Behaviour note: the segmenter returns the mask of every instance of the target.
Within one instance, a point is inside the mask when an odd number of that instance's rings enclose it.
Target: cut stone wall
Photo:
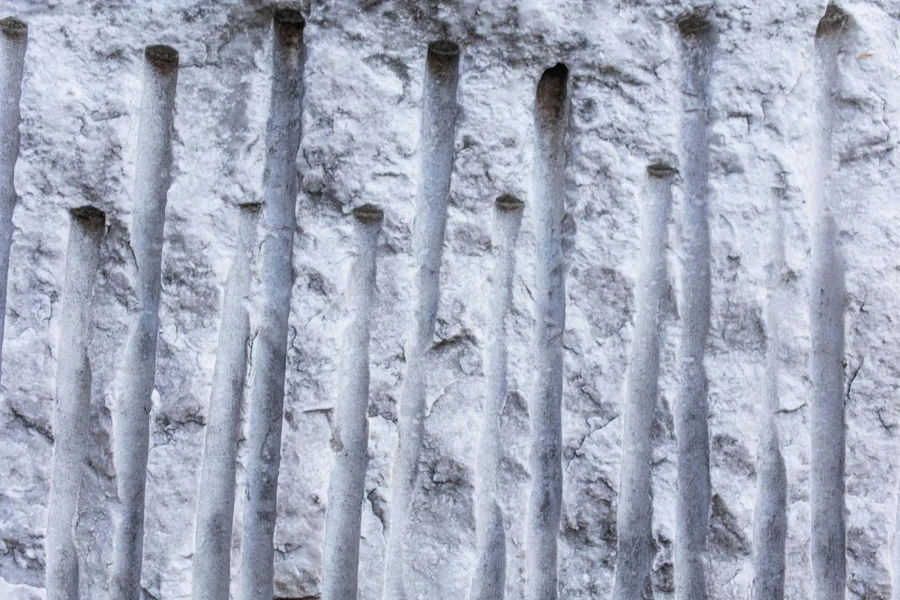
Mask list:
[[[656,599],[687,598],[701,576],[709,599],[743,599],[774,588],[784,564],[784,598],[900,598],[900,545],[895,544],[900,464],[900,159],[896,147],[900,114],[900,6],[889,0],[840,2],[723,0],[713,3],[593,0],[328,1],[277,4],[303,13],[305,54],[280,474],[274,548],[274,598],[319,598],[330,472],[341,443],[334,412],[348,379],[348,344],[357,315],[352,293],[361,246],[353,209],[372,204],[384,211],[376,246],[377,278],[370,309],[368,459],[362,505],[359,598],[377,600],[384,586],[400,403],[410,363],[425,375],[424,431],[408,515],[405,582],[408,598],[467,598],[478,563],[478,458],[484,412],[498,383],[493,362],[506,353],[506,395],[498,423],[496,498],[506,534],[506,598],[526,598],[529,540],[539,539],[529,522],[532,433],[550,423],[533,408],[552,404],[554,343],[561,349],[561,485],[557,593],[565,600],[613,598],[620,541],[644,539],[618,533],[622,478],[649,472],[652,515],[630,500],[622,513],[649,520],[649,588]],[[28,24],[0,389],[0,598],[43,599],[57,382],[78,350],[59,347],[70,327],[64,294],[69,256],[72,209],[91,205],[105,213],[105,232],[90,306],[90,407],[74,537],[81,598],[106,597],[119,509],[117,478],[116,409],[129,386],[125,344],[144,303],[133,241],[145,46],[162,43],[179,51],[171,168],[162,252],[158,339],[150,426],[141,586],[145,600],[190,598],[201,465],[228,273],[241,251],[242,205],[264,204],[273,71],[273,8],[265,1],[5,0],[0,17],[14,15]],[[422,264],[413,236],[424,177],[422,120],[429,44],[440,39],[460,45],[452,167],[432,341],[420,352],[414,339]],[[252,388],[256,341],[250,344],[237,468],[230,592],[238,598]],[[538,81],[560,62],[566,69],[560,158],[543,144]],[[267,285],[256,261],[247,302],[252,340],[266,309]],[[519,234],[505,237],[496,200],[508,194],[524,203]],[[551,335],[559,306],[537,293],[550,289],[565,305],[563,338]],[[508,301],[494,283],[511,255]],[[499,321],[505,325],[504,350],[493,352]],[[658,396],[640,374],[658,372]],[[702,524],[684,535],[675,523]],[[12,96],[0,87],[0,106]]]

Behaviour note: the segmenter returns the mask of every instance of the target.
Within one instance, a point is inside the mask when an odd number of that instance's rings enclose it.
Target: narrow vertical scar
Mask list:
[[[704,359],[710,323],[711,284],[710,273],[710,241],[708,220],[709,170],[710,84],[714,45],[714,31],[711,23],[700,14],[688,14],[679,19],[677,25],[680,32],[683,76],[682,93],[683,110],[682,135],[684,162],[684,196],[681,224],[684,259],[681,275],[681,298],[682,328],[677,361],[677,397],[675,411],[675,429],[678,443],[675,554],[675,596],[677,600],[704,600],[707,596],[705,566],[711,488],[709,471],[708,388]]]
[[[210,397],[201,475],[193,563],[193,600],[220,600],[228,598],[231,575],[230,567],[232,528],[235,501],[236,457],[247,368],[250,331],[248,307],[260,204],[245,204],[240,206],[239,247],[233,261],[225,284],[216,360]]]
[[[305,52],[303,40],[304,19],[298,11],[282,9],[275,12],[273,23],[273,68],[269,117],[267,126],[264,180],[264,201],[261,211],[261,232],[259,266],[261,282],[261,306],[253,353],[253,381],[250,395],[247,473],[247,491],[243,517],[240,597],[244,600],[255,600],[274,597],[274,535],[277,506],[277,490],[281,459],[281,444],[288,330],[293,276],[293,242],[296,225],[295,211],[298,186],[295,161],[300,147]]]
[[[844,420],[844,267],[837,240],[838,230],[833,211],[840,199],[834,182],[835,172],[832,144],[836,105],[834,95],[840,76],[838,61],[844,42],[845,33],[852,23],[848,15],[834,4],[829,4],[817,28],[815,40],[816,107],[817,124],[814,134],[814,190],[812,204],[810,318],[810,371],[812,382],[812,399],[810,405],[810,455],[811,555],[813,594],[819,600],[844,599],[846,576],[844,498],[845,425]]]
[[[628,600],[640,598],[647,583],[652,559],[652,494],[651,489],[652,433],[658,390],[659,360],[659,321],[660,305],[666,280],[666,262],[667,226],[672,204],[672,184],[676,171],[666,164],[654,163],[648,167],[648,178],[641,209],[642,226],[640,260],[636,293],[636,307],[633,336],[625,384],[623,448],[617,520],[617,557],[613,600]]]
[[[561,409],[563,374],[563,334],[565,327],[565,268],[562,251],[561,232],[565,206],[566,136],[568,68],[561,63],[544,71],[537,87],[535,113],[535,152],[533,172],[533,215],[536,250],[534,307],[535,321],[534,343],[535,377],[531,406],[532,440],[531,456],[532,482],[528,500],[526,526],[527,568],[526,600],[556,600],[558,593],[557,534],[559,527],[562,495],[561,434]]]
[[[784,264],[784,244],[781,202],[783,190],[777,189],[773,191],[770,209],[772,220],[772,237],[770,243],[771,256],[767,298],[765,308],[766,344],[765,396],[760,411],[760,438],[758,454],[758,487],[754,518],[753,555],[754,577],[752,587],[752,600],[783,600],[785,577],[785,549],[787,529],[786,507],[787,499],[786,469],[779,440],[776,416],[779,409],[778,381],[781,340],[779,329],[779,314],[784,309],[781,298],[781,274]]]
[[[109,600],[139,600],[143,547],[146,475],[149,446],[149,423],[152,393],[155,383],[157,337],[159,325],[158,311],[161,285],[161,261],[167,193],[171,182],[173,115],[178,69],[178,53],[168,46],[150,46],[145,49],[144,83],[140,112],[131,235],[131,243],[137,266],[138,312],[131,326],[122,364],[123,392],[116,407],[114,429],[114,445],[120,513],[114,537],[113,557],[108,594]]]
[[[6,17],[0,21],[0,365],[2,365],[2,342],[4,337],[9,263],[10,252],[14,227],[12,220],[17,198],[14,182],[15,166],[19,155],[20,135],[19,129],[20,119],[20,105],[25,58],[28,38],[28,29],[25,23],[14,17]]]
[[[390,509],[384,597],[389,600],[407,600],[405,545],[418,470],[417,466],[425,430],[424,424],[427,386],[425,356],[432,343],[439,300],[439,281],[450,184],[453,170],[460,50],[456,42],[441,40],[430,44],[427,50],[421,131],[421,179],[416,206],[416,218],[413,233],[413,249],[416,266],[416,300],[415,315],[406,349],[407,369],[401,393],[398,422],[399,440],[392,473],[393,496]]]
[[[367,462],[368,429],[367,416],[369,397],[369,350],[371,311],[375,292],[377,240],[383,218],[381,209],[372,205],[364,205],[354,210],[356,255],[352,264],[348,299],[350,319],[344,335],[341,387],[335,408],[335,436],[339,442],[335,445],[335,462],[331,472],[325,530],[322,596],[323,600],[356,600],[358,587],[359,553],[362,510]]]
[[[504,528],[504,516],[497,497],[498,485],[497,479],[501,456],[500,421],[507,394],[507,346],[506,321],[512,302],[513,280],[515,269],[515,247],[521,223],[524,203],[512,195],[504,194],[495,201],[493,242],[494,266],[486,344],[484,353],[485,377],[485,400],[476,468],[476,504],[477,562],[470,592],[470,600],[504,600],[506,580],[506,538]]]
[[[79,596],[79,567],[73,536],[84,464],[86,460],[92,378],[89,351],[92,330],[91,311],[94,285],[100,265],[101,244],[105,230],[105,214],[97,208],[86,206],[73,209],[67,253],[56,384],[56,400],[53,425],[54,439],[47,524],[45,582],[48,600],[68,600]]]

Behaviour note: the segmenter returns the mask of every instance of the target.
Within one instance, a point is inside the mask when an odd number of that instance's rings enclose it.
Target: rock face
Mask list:
[[[900,548],[897,538],[900,402],[900,160],[896,148],[900,110],[900,13],[895,1],[704,2],[487,0],[318,2],[6,0],[0,18],[14,15],[29,26],[17,118],[17,25],[5,22],[0,49],[0,238],[12,231],[0,382],[0,598],[44,599],[53,440],[84,453],[71,533],[81,599],[107,597],[121,523],[123,455],[141,454],[141,439],[123,435],[119,408],[136,384],[127,347],[136,323],[147,323],[147,270],[138,268],[155,232],[132,231],[146,187],[162,185],[138,166],[150,149],[139,147],[147,46],[166,45],[179,52],[162,250],[154,388],[150,398],[141,596],[158,600],[190,599],[204,445],[213,383],[220,340],[248,373],[223,374],[222,385],[244,386],[237,452],[230,590],[240,598],[241,569],[267,553],[241,559],[248,471],[269,476],[264,463],[253,465],[252,389],[278,370],[263,362],[275,276],[265,268],[266,243],[292,244],[268,218],[272,198],[297,191],[274,545],[274,598],[320,598],[330,476],[344,445],[339,418],[368,377],[368,445],[360,445],[358,411],[352,452],[366,448],[358,586],[361,600],[381,599],[388,571],[410,599],[468,598],[477,571],[487,585],[504,551],[506,598],[542,600],[553,586],[563,600],[645,596],[657,598],[900,598]],[[288,7],[303,14],[302,91],[285,89],[273,14]],[[429,100],[429,45],[440,40],[459,45],[455,100]],[[74,408],[85,384],[81,343],[89,356],[90,410],[74,438],[53,421],[58,397]],[[424,390],[421,435],[397,424],[418,408],[400,410],[410,365]],[[401,495],[391,478],[401,432],[415,442],[413,481]],[[404,569],[390,564],[392,502],[403,502]],[[360,300],[362,256],[374,247],[377,276],[371,299]],[[384,211],[375,241],[360,243],[360,208]],[[451,144],[449,198],[444,216],[421,199],[439,196]],[[246,353],[237,334],[219,334],[225,305],[228,323],[250,322]],[[244,290],[225,287],[235,260],[247,260]],[[301,130],[295,180],[289,149],[297,117]],[[287,93],[303,110],[289,111],[271,96]],[[56,564],[71,564],[72,548],[58,546]],[[365,327],[369,332],[367,377],[361,370]],[[506,210],[522,211],[512,232]],[[59,479],[77,489],[78,472]],[[486,426],[485,409],[500,415]]]

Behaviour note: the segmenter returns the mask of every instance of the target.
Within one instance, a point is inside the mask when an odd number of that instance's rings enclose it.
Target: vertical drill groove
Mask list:
[[[763,404],[760,408],[760,438],[758,454],[758,486],[754,517],[753,555],[754,575],[752,590],[752,600],[783,600],[785,576],[785,548],[787,529],[786,507],[787,499],[787,487],[786,470],[779,439],[776,417],[779,407],[778,383],[781,340],[779,328],[779,315],[785,308],[781,299],[781,275],[785,259],[781,202],[782,190],[774,190],[770,211],[772,216],[771,258],[768,291],[765,309],[765,321],[767,342],[766,351],[765,395]]]
[[[295,161],[300,145],[305,51],[303,44],[304,19],[297,11],[278,10],[274,18],[273,66],[269,120],[267,126],[264,183],[264,202],[262,207],[259,269],[262,286],[261,312],[253,352],[253,381],[249,405],[249,426],[247,472],[247,493],[244,506],[241,560],[241,599],[246,600],[272,598],[274,594],[274,535],[277,507],[277,491],[280,466],[288,331],[293,273],[293,240],[296,223],[295,211],[298,186]]]
[[[537,86],[535,116],[536,139],[533,178],[533,216],[536,247],[534,309],[536,319],[534,337],[535,378],[530,410],[532,426],[531,466],[532,482],[528,500],[526,528],[527,565],[526,600],[556,600],[558,592],[557,540],[562,501],[561,428],[561,410],[563,375],[563,335],[565,327],[565,269],[562,250],[562,222],[565,209],[565,170],[568,68],[561,63],[544,72]]]
[[[651,493],[652,431],[658,391],[659,361],[659,323],[660,305],[666,282],[666,262],[667,227],[672,201],[671,184],[676,171],[665,165],[655,164],[648,167],[648,180],[641,212],[642,227],[640,265],[636,294],[636,309],[633,335],[625,386],[624,427],[617,525],[617,558],[613,599],[628,600],[640,598],[646,585],[652,558],[652,498]]]
[[[504,516],[498,500],[498,471],[502,454],[500,422],[508,388],[506,319],[512,303],[513,278],[515,271],[515,246],[521,223],[524,204],[513,196],[503,195],[495,202],[493,245],[495,259],[486,344],[484,354],[485,376],[485,401],[476,469],[476,504],[477,562],[469,600],[503,600],[505,594],[506,574],[506,537],[504,529]]]
[[[367,416],[369,396],[369,347],[371,310],[375,291],[377,239],[383,217],[381,210],[371,205],[364,205],[353,211],[356,222],[356,255],[351,271],[349,296],[350,321],[345,332],[342,371],[342,386],[335,408],[335,462],[331,472],[323,554],[323,600],[357,600],[362,507],[367,462],[368,428]]]
[[[14,172],[19,153],[20,135],[19,131],[20,115],[20,105],[25,56],[28,38],[27,24],[14,17],[8,17],[0,20],[0,366],[2,366],[2,344],[4,337],[10,248],[14,226],[12,220],[17,198],[14,182]]]
[[[247,368],[247,359],[250,330],[248,310],[252,265],[255,248],[259,205],[249,204],[240,206],[239,247],[226,280],[215,367],[210,398],[201,476],[193,562],[193,600],[227,600],[229,596],[232,528],[235,500],[235,482],[237,443],[240,433],[240,421]]]
[[[425,356],[432,344],[439,299],[439,283],[450,183],[453,169],[459,58],[459,47],[451,41],[438,41],[429,45],[426,61],[421,132],[421,178],[416,207],[416,218],[413,233],[413,248],[416,265],[416,304],[413,328],[406,348],[407,368],[399,405],[399,441],[392,474],[393,496],[390,508],[385,590],[385,600],[406,600],[407,594],[404,571],[408,560],[405,556],[405,547],[418,469],[418,462],[425,431],[426,390],[427,386]]]
[[[682,326],[677,368],[678,385],[675,412],[675,427],[678,446],[675,552],[675,596],[677,600],[702,600],[707,597],[705,567],[706,541],[709,522],[710,488],[708,415],[708,386],[704,361],[710,322],[711,285],[710,266],[710,242],[708,218],[709,186],[709,152],[710,84],[714,43],[712,24],[701,16],[692,14],[678,20],[681,37],[683,76],[683,110],[682,137],[685,169],[684,176],[685,194],[681,217],[684,260],[681,275],[681,299]]]
[[[844,507],[844,461],[845,445],[844,400],[844,268],[837,242],[837,225],[832,211],[839,201],[837,186],[831,183],[834,176],[833,136],[836,101],[834,96],[840,77],[838,58],[842,50],[844,33],[851,23],[850,17],[831,3],[817,28],[815,44],[816,100],[817,125],[815,130],[814,189],[812,204],[810,318],[810,373],[812,381],[812,399],[810,403],[810,454],[811,553],[813,595],[818,600],[844,600],[846,573]]]
[[[159,325],[158,311],[161,287],[161,262],[167,193],[171,181],[173,114],[177,79],[178,55],[174,49],[164,46],[148,46],[145,51],[144,84],[140,112],[131,239],[137,270],[138,311],[130,330],[123,361],[123,392],[116,407],[114,447],[118,493],[121,513],[115,534],[109,592],[109,600],[139,600],[143,547],[146,476],[149,447],[149,423],[152,393],[155,383],[157,337]]]
[[[68,244],[56,383],[56,404],[54,412],[54,443],[51,466],[51,477],[47,528],[45,582],[48,600],[77,600],[79,592],[79,567],[73,536],[82,476],[87,450],[92,377],[89,350],[91,335],[91,303],[96,276],[100,266],[100,250],[105,228],[105,214],[94,207],[80,207],[71,211],[72,219]]]

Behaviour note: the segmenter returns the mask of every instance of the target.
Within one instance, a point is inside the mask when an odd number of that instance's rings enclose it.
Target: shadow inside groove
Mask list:
[[[303,33],[306,22],[301,12],[293,9],[279,9],[274,12],[273,18],[275,37],[278,44],[283,47],[299,48],[303,43]]]
[[[354,218],[361,223],[368,224],[380,223],[384,217],[383,209],[371,204],[365,204],[354,209],[353,214]]]
[[[177,69],[179,61],[179,54],[174,48],[163,45],[152,45],[145,48],[145,57],[148,63],[163,71],[169,72]]]
[[[28,27],[26,23],[15,17],[11,16],[1,19],[0,20],[0,32],[9,37],[23,37],[27,35]]]
[[[565,106],[567,95],[568,69],[566,65],[560,63],[549,69],[545,70],[538,85],[537,98],[537,104],[542,118],[548,121],[558,121]]]

